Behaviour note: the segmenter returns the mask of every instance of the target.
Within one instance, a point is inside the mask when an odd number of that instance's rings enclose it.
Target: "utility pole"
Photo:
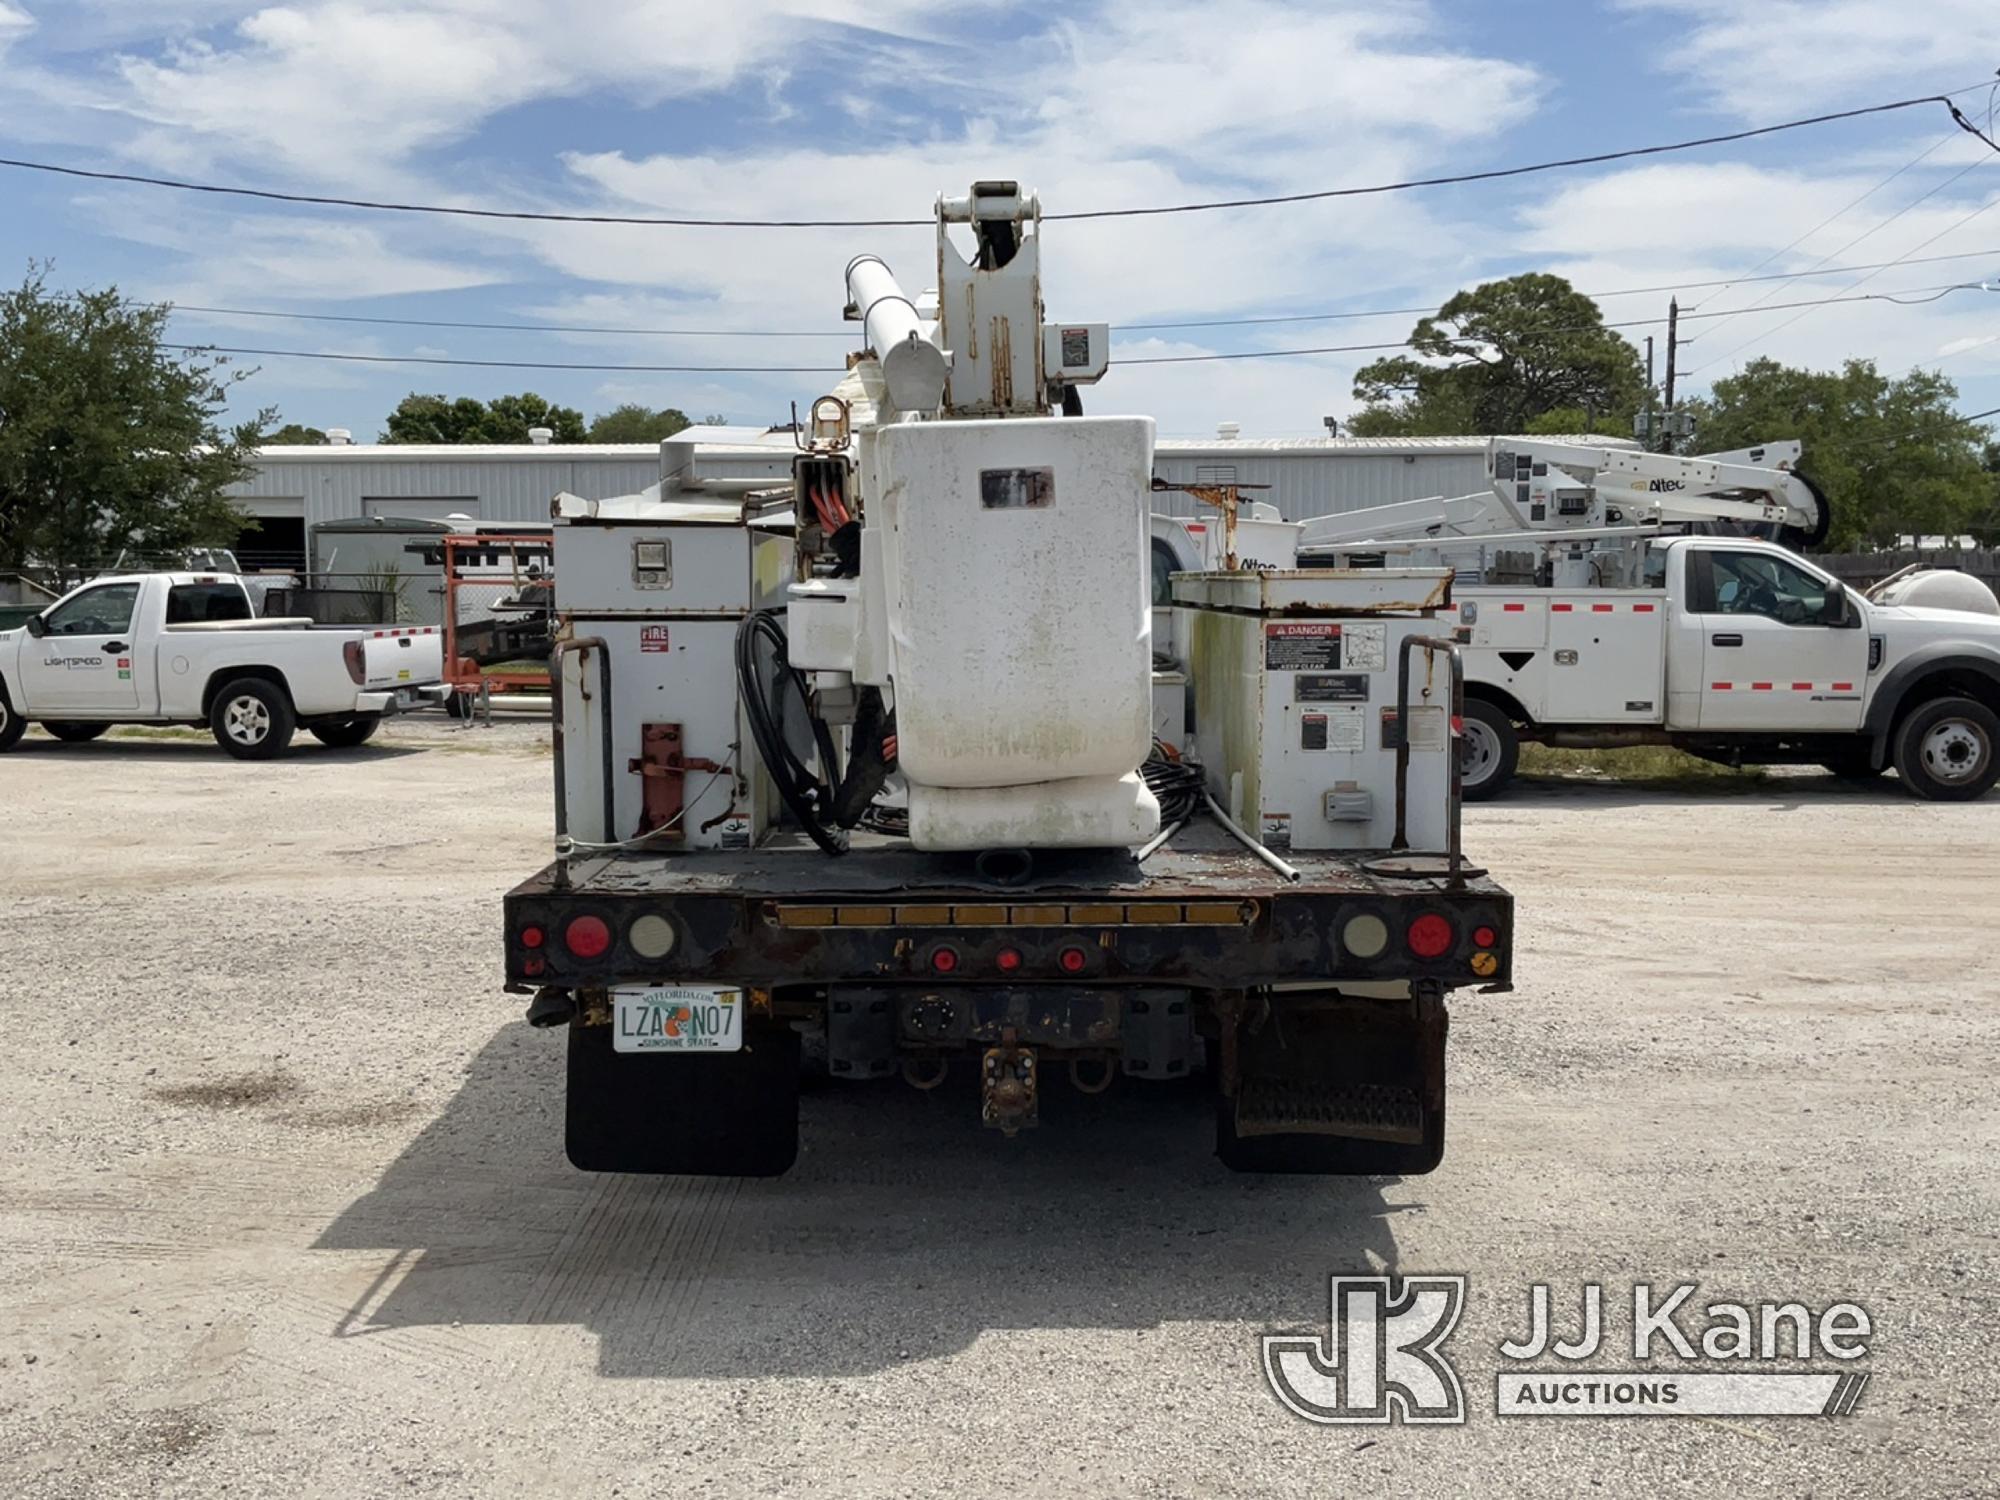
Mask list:
[[[1644,447],[1650,447],[1656,439],[1654,337],[1649,335],[1645,339],[1646,361],[1646,395],[1644,412],[1640,419],[1642,425],[1638,434]]]
[[[1672,432],[1675,401],[1678,307],[1677,298],[1671,298],[1670,302],[1666,341],[1664,392],[1665,418],[1658,451],[1672,453],[1674,441]]]

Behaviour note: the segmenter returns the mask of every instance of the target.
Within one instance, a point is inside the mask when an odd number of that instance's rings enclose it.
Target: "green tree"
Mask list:
[[[665,408],[655,411],[639,403],[625,403],[593,419],[588,430],[588,440],[595,443],[625,443],[658,442],[690,426],[690,420],[684,412],[673,408]]]
[[[170,309],[127,302],[115,288],[60,297],[47,291],[44,267],[31,266],[19,288],[0,295],[0,565],[46,565],[68,584],[129,550],[156,555],[233,542],[245,520],[222,491],[249,474],[250,447],[273,414],[266,411],[241,426],[224,426],[230,389],[248,375],[217,358],[173,353],[162,345]]]
[[[1626,432],[1646,392],[1639,357],[1632,345],[1603,325],[1600,308],[1561,277],[1528,273],[1462,291],[1414,326],[1410,354],[1379,359],[1356,372],[1353,394],[1366,405],[1347,426],[1355,436],[1521,433],[1552,430],[1553,413],[1567,429]]]
[[[1797,439],[1805,446],[1801,468],[1826,492],[1834,514],[1826,548],[1891,547],[1903,535],[1955,535],[1973,528],[1993,509],[1998,480],[1982,466],[1984,430],[1956,416],[1956,386],[1943,376],[1921,369],[1891,381],[1870,360],[1849,359],[1840,371],[1810,371],[1759,358],[1735,374],[1715,381],[1710,396],[1685,403],[1696,420],[1696,447],[1705,452],[1729,451],[1769,441]]]
[[[258,437],[258,446],[273,446],[294,445],[309,446],[326,445],[328,440],[324,431],[291,421]]]
[[[449,398],[440,394],[412,393],[403,399],[389,417],[382,441],[393,444],[527,444],[532,427],[551,428],[555,443],[585,442],[585,424],[580,410],[559,406],[532,392],[498,397],[487,403],[471,397]]]

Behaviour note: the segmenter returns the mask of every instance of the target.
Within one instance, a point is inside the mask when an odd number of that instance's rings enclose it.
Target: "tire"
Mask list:
[[[1519,739],[1510,716],[1498,706],[1481,698],[1465,700],[1460,741],[1461,795],[1464,801],[1485,801],[1498,795],[1513,779],[1518,764]]]
[[[101,736],[112,726],[105,722],[77,721],[57,721],[41,721],[41,727],[56,739],[68,743],[81,743],[93,740]]]
[[[455,690],[445,699],[444,706],[448,718],[458,721],[469,721],[473,716],[474,710],[471,694]]]
[[[320,722],[310,726],[309,732],[327,746],[337,748],[350,748],[358,746],[370,740],[380,726],[381,718],[380,714],[363,714],[344,719]]]
[[[288,748],[296,729],[296,717],[284,689],[268,678],[248,677],[230,681],[215,695],[209,717],[211,731],[218,744],[232,757],[245,760],[268,760],[281,754]]]
[[[2000,776],[2000,716],[1974,699],[1953,697],[1934,700],[1921,705],[1908,714],[1896,730],[1894,760],[1899,775],[1912,791],[1927,800],[1968,801],[1985,794]]]
[[[26,723],[13,709],[3,689],[0,689],[0,753],[10,748],[25,734]]]

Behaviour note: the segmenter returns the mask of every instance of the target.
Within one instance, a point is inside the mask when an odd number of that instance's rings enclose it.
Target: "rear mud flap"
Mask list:
[[[689,1175],[776,1176],[790,1169],[797,1155],[801,1040],[787,1028],[752,1027],[739,1053],[615,1053],[610,1025],[569,1027],[566,1103],[566,1152],[571,1164],[583,1171]]]
[[[1441,998],[1427,997],[1398,1006],[1369,1001],[1320,1001],[1275,1009],[1257,1029],[1240,1035],[1233,1093],[1220,1093],[1217,1100],[1217,1152],[1227,1167],[1243,1172],[1420,1175],[1438,1166],[1444,1149],[1447,1015]]]

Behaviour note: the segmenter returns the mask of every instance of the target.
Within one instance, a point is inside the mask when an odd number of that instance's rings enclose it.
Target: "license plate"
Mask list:
[[[682,1051],[737,1051],[742,1049],[743,992],[737,988],[709,987],[626,986],[613,988],[613,1045],[616,1052]]]

